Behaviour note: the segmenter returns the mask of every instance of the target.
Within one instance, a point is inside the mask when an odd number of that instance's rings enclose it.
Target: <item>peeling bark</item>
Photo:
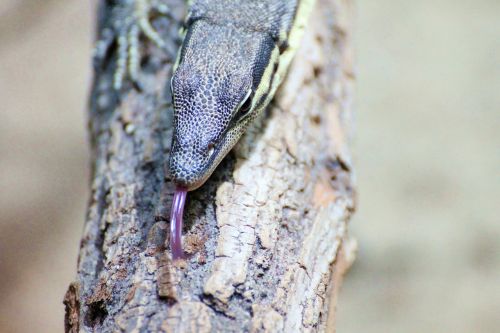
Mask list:
[[[163,52],[145,42],[141,79],[142,92],[127,86],[116,99],[112,92],[113,60],[104,68],[96,70],[89,109],[89,128],[92,147],[91,195],[80,250],[77,279],[71,285],[65,298],[66,312],[66,331],[187,332],[298,332],[335,331],[335,301],[342,276],[354,258],[355,242],[349,240],[347,232],[348,222],[354,210],[353,170],[348,148],[352,114],[353,78],[351,26],[353,10],[351,0],[318,0],[302,45],[271,107],[255,124],[202,188],[189,194],[186,206],[184,236],[187,251],[192,255],[189,260],[174,264],[170,259],[168,240],[168,220],[173,188],[166,171],[172,131],[172,108],[169,84],[172,63]],[[185,7],[181,0],[171,2],[174,18],[155,18],[154,23],[165,39],[175,41]],[[99,20],[109,20],[110,6],[103,2],[100,8]]]

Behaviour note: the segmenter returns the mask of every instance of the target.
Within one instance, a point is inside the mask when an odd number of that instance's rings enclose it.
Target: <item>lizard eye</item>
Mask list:
[[[242,118],[249,113],[250,110],[252,105],[252,101],[253,91],[250,89],[245,97],[245,98],[241,104],[239,106],[237,114],[237,118],[240,119]]]

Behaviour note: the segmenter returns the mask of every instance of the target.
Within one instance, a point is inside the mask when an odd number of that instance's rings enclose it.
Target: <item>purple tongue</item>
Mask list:
[[[170,227],[170,242],[173,260],[186,258],[182,248],[182,237],[183,215],[184,207],[187,193],[187,189],[180,187],[176,187],[173,199],[170,220],[171,218]]]

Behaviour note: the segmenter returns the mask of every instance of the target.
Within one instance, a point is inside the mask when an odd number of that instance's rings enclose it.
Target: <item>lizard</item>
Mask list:
[[[202,186],[252,122],[270,103],[284,77],[298,47],[315,0],[191,0],[181,33],[182,42],[175,61],[171,83],[173,102],[173,122],[174,128],[168,168],[172,179],[176,186],[171,210],[170,235],[170,246],[174,260],[186,257],[182,248],[182,217],[187,193]],[[134,82],[138,77],[138,37],[141,32],[160,47],[165,48],[165,43],[149,23],[149,15],[153,10],[168,16],[168,8],[158,0],[117,0],[129,14],[115,30],[118,43],[118,57],[113,86],[119,91],[127,73]],[[103,38],[101,49],[106,49],[109,43]]]

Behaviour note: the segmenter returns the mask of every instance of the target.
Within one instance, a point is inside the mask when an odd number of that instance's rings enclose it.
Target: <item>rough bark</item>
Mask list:
[[[355,243],[347,238],[347,223],[354,209],[353,171],[348,146],[351,125],[353,78],[351,26],[353,9],[351,0],[319,0],[306,31],[302,45],[272,106],[250,130],[202,188],[189,194],[185,216],[184,241],[191,258],[175,265],[170,259],[167,221],[173,189],[165,169],[172,131],[172,107],[169,86],[172,63],[164,53],[145,42],[141,81],[142,92],[127,86],[117,99],[112,97],[111,79],[114,62],[96,72],[89,109],[89,126],[92,149],[91,195],[80,250],[77,279],[71,284],[66,295],[66,331],[189,332],[292,332],[335,331],[335,301],[342,275],[353,260]],[[175,41],[179,25],[176,19],[156,18],[154,24],[167,40]],[[171,7],[179,21],[185,9],[181,1],[173,1]],[[111,10],[104,3],[100,9],[100,20],[107,20]]]

